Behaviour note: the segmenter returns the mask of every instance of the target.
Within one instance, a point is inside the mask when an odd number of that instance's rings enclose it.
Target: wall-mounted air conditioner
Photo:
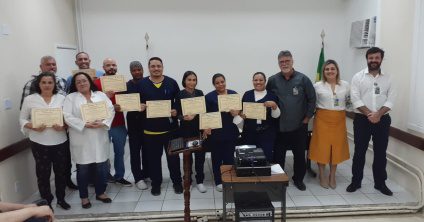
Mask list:
[[[350,47],[359,48],[366,48],[373,47],[375,44],[376,28],[376,19],[377,19],[374,15],[374,17],[368,19],[352,22],[351,28],[350,43]]]

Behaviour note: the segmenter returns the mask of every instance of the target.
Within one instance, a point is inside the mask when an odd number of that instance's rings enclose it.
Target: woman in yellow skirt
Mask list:
[[[336,189],[336,184],[335,175],[338,164],[350,158],[347,139],[346,122],[346,101],[349,101],[349,95],[350,87],[348,82],[341,80],[338,65],[334,60],[327,60],[323,66],[323,80],[314,84],[317,97],[317,109],[313,124],[313,132],[310,145],[309,158],[317,162],[319,169],[319,175],[320,185],[325,188],[329,188]],[[326,163],[330,165],[330,172],[329,177],[324,176]]]

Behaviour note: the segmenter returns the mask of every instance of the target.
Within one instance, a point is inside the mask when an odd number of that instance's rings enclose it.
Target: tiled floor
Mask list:
[[[392,197],[383,195],[373,188],[372,172],[370,168],[366,167],[364,171],[364,178],[361,189],[354,193],[347,193],[345,189],[349,185],[351,174],[351,159],[339,165],[337,172],[337,187],[335,190],[331,189],[325,189],[319,186],[317,179],[307,175],[304,180],[307,187],[307,191],[300,191],[295,188],[291,180],[287,192],[287,196],[286,201],[288,209],[301,209],[307,207],[350,206],[354,205],[417,204],[418,200],[411,194],[406,191],[405,189],[389,179],[387,183],[394,193]],[[184,207],[183,194],[175,194],[170,181],[165,158],[162,159],[164,179],[162,186],[162,191],[160,196],[151,196],[150,189],[143,191],[139,190],[135,186],[129,187],[125,187],[115,184],[108,184],[107,193],[114,201],[110,204],[105,204],[95,200],[94,190],[91,186],[89,189],[90,197],[93,207],[89,209],[82,209],[78,191],[73,191],[67,190],[66,200],[71,204],[72,208],[67,211],[55,207],[55,214],[60,216],[82,214],[122,213],[125,212],[147,212],[164,213],[170,211],[182,211]],[[207,193],[200,193],[195,187],[191,189],[191,210],[208,210],[213,211],[218,210],[222,210],[222,193],[215,190],[212,177],[211,162],[208,156],[205,165],[205,180],[204,184],[207,189]],[[135,182],[130,171],[128,152],[126,152],[126,177],[129,181]],[[292,176],[292,157],[288,156],[286,166],[286,172]],[[39,194],[36,193],[25,201],[30,202],[39,198]],[[226,208],[230,211],[234,211],[233,205],[229,204]],[[280,202],[273,202],[275,207],[280,207]],[[312,164],[316,172],[317,170],[315,164]],[[147,182],[150,187],[150,182]]]

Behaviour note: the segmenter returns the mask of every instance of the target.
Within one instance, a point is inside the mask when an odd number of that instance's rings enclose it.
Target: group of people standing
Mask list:
[[[125,180],[124,150],[127,134],[129,141],[131,170],[137,187],[143,190],[148,189],[145,179],[151,178],[151,195],[161,195],[162,171],[161,156],[165,153],[174,190],[178,194],[183,193],[179,155],[169,155],[166,150],[169,142],[174,137],[190,138],[201,134],[206,141],[204,145],[211,153],[215,186],[217,191],[222,191],[220,165],[234,163],[234,150],[237,143],[252,144],[262,148],[269,162],[278,163],[284,168],[286,150],[291,149],[294,156],[293,183],[300,190],[307,190],[303,181],[306,171],[305,151],[309,145],[309,158],[319,164],[319,184],[325,188],[336,188],[336,165],[350,158],[346,128],[346,110],[350,102],[355,110],[354,129],[355,150],[352,169],[352,182],[346,190],[352,193],[361,187],[366,152],[370,138],[373,137],[374,159],[373,169],[375,188],[387,195],[393,195],[386,185],[386,153],[390,120],[388,112],[393,106],[394,95],[389,76],[379,69],[385,52],[375,46],[368,50],[366,56],[368,67],[355,75],[351,84],[340,79],[340,70],[335,60],[327,60],[323,65],[323,80],[313,84],[308,77],[293,68],[293,57],[290,51],[281,51],[278,55],[279,72],[267,79],[263,72],[254,73],[252,79],[253,89],[244,93],[241,101],[261,103],[267,108],[266,120],[247,119],[242,110],[221,111],[222,128],[199,130],[199,115],[182,115],[180,99],[205,96],[207,112],[218,112],[218,96],[238,93],[227,88],[225,75],[218,73],[212,76],[212,83],[215,89],[207,94],[196,88],[198,81],[196,73],[192,71],[185,72],[181,81],[182,91],[175,79],[163,74],[163,61],[157,57],[150,58],[148,64],[149,76],[145,77],[142,64],[136,60],[130,63],[131,80],[127,82],[127,93],[139,93],[141,111],[126,112],[126,125],[124,114],[114,98],[117,93],[110,91],[102,92],[101,75],[115,75],[117,71],[116,60],[109,58],[103,61],[104,74],[98,74],[95,79],[83,72],[77,72],[66,81],[56,75],[56,63],[53,57],[43,57],[40,65],[41,73],[28,83],[23,94],[20,121],[22,129],[29,137],[36,164],[36,172],[41,196],[51,204],[53,197],[51,193],[49,179],[52,165],[55,175],[57,204],[65,210],[71,207],[65,200],[65,186],[70,184],[70,152],[77,169],[77,182],[83,209],[91,207],[87,187],[94,183],[97,200],[106,203],[112,202],[105,192],[108,180],[126,186],[132,186],[131,182]],[[34,127],[31,123],[31,112],[32,108],[63,108],[64,126]],[[91,122],[83,122],[80,105],[105,101],[111,117]],[[145,118],[146,102],[152,100],[171,100],[171,117],[155,118]],[[208,191],[203,184],[204,174],[205,151],[195,151],[194,157],[197,189],[201,192]],[[76,55],[76,63],[79,69],[91,68],[88,53],[81,52]],[[113,143],[115,176],[110,176],[109,143]],[[314,116],[311,141],[308,145],[308,122]],[[325,164],[330,164],[329,177],[325,175]],[[243,129],[240,137],[239,127]]]

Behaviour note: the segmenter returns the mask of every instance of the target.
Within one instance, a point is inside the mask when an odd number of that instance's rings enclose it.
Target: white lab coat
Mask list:
[[[80,164],[100,163],[106,161],[109,157],[109,141],[108,130],[110,129],[115,113],[112,103],[105,93],[99,91],[91,92],[91,100],[93,103],[97,102],[106,101],[110,117],[102,121],[106,126],[103,128],[89,129],[91,128],[85,128],[85,122],[83,121],[80,106],[83,104],[87,104],[87,101],[81,93],[75,92],[68,95],[65,99],[63,108],[64,118],[69,127],[69,132],[70,148],[73,161]]]

